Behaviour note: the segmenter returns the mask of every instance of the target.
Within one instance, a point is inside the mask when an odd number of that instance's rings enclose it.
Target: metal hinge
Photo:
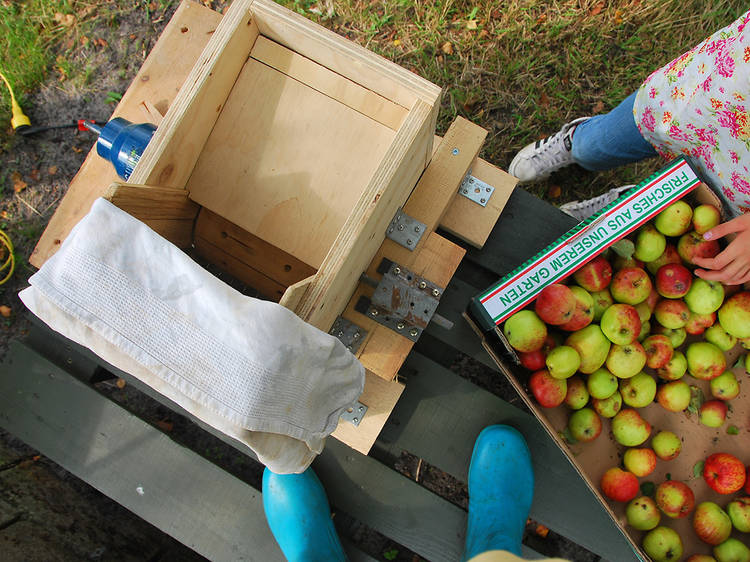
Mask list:
[[[353,407],[346,410],[341,414],[340,419],[352,423],[356,428],[361,422],[368,409],[367,406],[357,401]]]
[[[386,230],[386,237],[394,241],[404,247],[412,251],[416,248],[422,236],[426,230],[426,225],[404,213],[400,207]]]
[[[464,178],[459,187],[459,193],[483,207],[487,205],[491,196],[495,189],[494,187],[471,175],[471,169]]]
[[[356,352],[366,337],[368,332],[354,323],[340,316],[339,316],[334,323],[332,327],[329,331],[330,334],[338,338],[350,352],[356,354]]]

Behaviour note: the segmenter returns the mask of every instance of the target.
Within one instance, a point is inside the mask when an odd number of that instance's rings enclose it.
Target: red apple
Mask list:
[[[696,508],[693,517],[693,528],[699,539],[708,544],[713,545],[717,545],[725,541],[730,536],[732,529],[732,524],[729,515],[718,505],[713,502],[707,501],[699,504]]]
[[[700,420],[703,425],[714,428],[719,427],[725,423],[728,408],[726,403],[720,400],[710,400],[705,402],[700,406],[699,413]]]
[[[667,336],[658,334],[652,335],[646,338],[642,344],[647,356],[647,366],[653,369],[658,369],[667,365],[672,358],[674,351],[671,341]]]
[[[623,458],[623,463],[626,469],[638,477],[644,477],[649,475],[656,469],[657,457],[654,451],[649,448],[630,448],[625,451]]]
[[[677,329],[685,327],[690,317],[690,311],[684,301],[677,299],[663,299],[657,303],[653,314],[657,321],[663,326],[670,329]]]
[[[612,278],[612,268],[608,261],[603,256],[599,255],[578,269],[573,275],[576,283],[585,289],[590,292],[596,292],[604,289],[609,286]]]
[[[559,283],[555,283],[544,288],[537,297],[535,303],[535,312],[544,322],[550,325],[558,325],[566,323],[572,318],[577,302],[574,294],[569,287]]]
[[[600,485],[603,492],[607,497],[615,501],[622,502],[628,502],[636,497],[639,492],[639,484],[635,475],[618,467],[614,467],[607,470],[602,477]]]
[[[575,309],[571,318],[568,322],[559,325],[559,328],[568,331],[574,332],[582,329],[589,325],[593,321],[594,311],[594,300],[590,293],[581,287],[573,286],[569,289],[573,292],[576,302]]]
[[[626,304],[618,303],[612,305],[605,310],[600,321],[600,328],[607,338],[612,342],[619,345],[627,345],[635,342],[641,330],[641,321],[637,310],[633,306]]]
[[[661,483],[657,487],[655,496],[655,500],[659,508],[663,513],[672,518],[685,518],[693,509],[695,500],[693,491],[687,485],[682,482],[669,480]]]
[[[705,240],[702,235],[692,230],[680,237],[677,247],[678,252],[683,261],[694,266],[694,257],[709,258],[713,258],[719,253],[720,249],[718,242],[715,240]]]
[[[647,272],[640,268],[634,267],[622,269],[616,272],[610,285],[610,291],[615,301],[631,305],[635,305],[647,299],[653,287]]]
[[[646,264],[646,267],[652,275],[656,275],[658,271],[662,266],[675,263],[680,265],[682,261],[675,246],[668,243],[666,246],[664,251],[660,257]]]
[[[715,322],[716,318],[716,312],[706,313],[696,313],[691,311],[687,322],[684,327],[687,333],[691,335],[700,335],[704,333],[706,329],[712,326]]]
[[[545,368],[545,354],[541,349],[530,352],[521,352],[518,354],[521,365],[531,371],[536,371]]]
[[[728,453],[714,453],[705,460],[703,472],[703,477],[706,482],[712,489],[720,494],[731,494],[737,492],[745,485],[746,477],[746,470],[744,464],[734,456]]]
[[[529,386],[533,395],[541,406],[549,408],[556,407],[563,403],[567,393],[567,386],[566,379],[557,379],[551,376],[546,369],[542,369],[533,373],[529,380]]]
[[[657,272],[655,282],[656,288],[660,295],[667,298],[682,298],[688,291],[692,282],[692,275],[690,271],[680,263],[670,263],[661,267]]]

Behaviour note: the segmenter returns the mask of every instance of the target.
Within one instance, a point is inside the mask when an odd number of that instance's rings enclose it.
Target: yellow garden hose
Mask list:
[[[7,234],[4,231],[0,230],[0,249],[4,248],[7,252],[7,256],[0,267],[0,276],[3,276],[0,280],[0,285],[4,284],[9,279],[13,273],[15,266],[14,249],[11,241]],[[4,252],[0,251],[0,257]]]
[[[11,124],[14,131],[21,127],[27,127],[31,125],[30,119],[24,114],[22,109],[16,99],[12,88],[9,82],[3,73],[0,70],[0,77],[5,83],[10,94],[11,100],[11,105],[12,113]]]

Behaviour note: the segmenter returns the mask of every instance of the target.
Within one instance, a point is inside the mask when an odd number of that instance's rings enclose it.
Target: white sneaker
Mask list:
[[[581,221],[589,217],[621,197],[623,193],[633,188],[636,185],[626,185],[616,188],[614,188],[603,194],[593,198],[583,201],[571,201],[560,206],[559,209],[571,216]]]
[[[574,163],[572,155],[572,135],[577,125],[589,119],[589,117],[582,117],[565,124],[558,132],[548,137],[526,146],[518,152],[509,165],[508,172],[517,178],[523,183],[545,179],[554,171]]]

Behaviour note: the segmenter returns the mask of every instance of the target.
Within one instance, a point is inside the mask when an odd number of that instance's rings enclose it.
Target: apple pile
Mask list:
[[[667,430],[652,436],[652,426],[638,410],[656,402],[668,412],[680,413],[698,406],[689,377],[709,383],[711,398],[699,404],[698,423],[714,428],[724,425],[731,400],[739,395],[740,383],[726,362],[725,353],[739,344],[750,350],[750,292],[694,276],[694,257],[714,257],[721,251],[717,240],[705,240],[702,234],[720,223],[720,211],[712,205],[691,206],[678,200],[618,245],[584,264],[567,280],[544,287],[532,305],[508,318],[502,327],[506,340],[516,350],[521,364],[531,372],[527,388],[541,407],[552,408],[564,405],[571,409],[565,435],[579,442],[593,442],[602,432],[602,418],[609,418],[614,441],[625,447],[622,466],[609,468],[601,479],[601,491],[613,501],[627,502],[627,522],[637,530],[647,531],[642,548],[653,560],[677,560],[682,558],[682,539],[673,529],[659,524],[662,514],[674,519],[692,515],[697,537],[714,547],[715,560],[750,560],[750,549],[729,535],[733,526],[740,532],[750,532],[750,496],[733,499],[725,509],[713,502],[702,502],[696,507],[693,492],[684,482],[668,480],[656,486],[654,497],[641,496],[639,479],[653,473],[659,460],[670,461],[681,453],[681,438]],[[728,453],[718,453],[705,460],[704,479],[719,493],[734,493],[744,488],[746,477],[746,465]],[[721,491],[724,480],[731,481],[730,492]],[[750,371],[750,354],[744,359]]]

